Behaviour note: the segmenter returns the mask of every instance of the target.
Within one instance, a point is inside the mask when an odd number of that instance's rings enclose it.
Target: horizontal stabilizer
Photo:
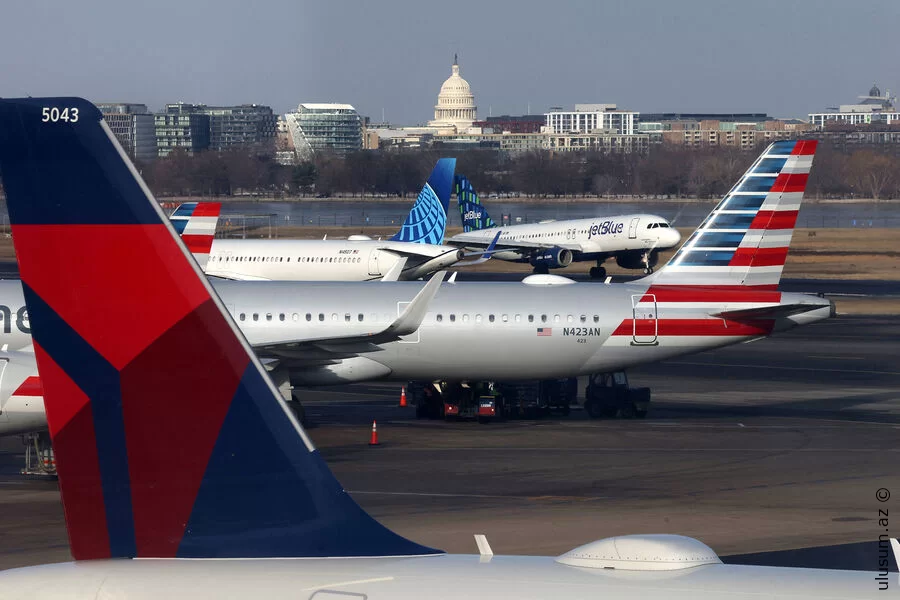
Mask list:
[[[713,316],[725,319],[737,320],[738,321],[763,319],[767,320],[783,318],[815,310],[822,308],[822,305],[814,304],[783,304],[754,308],[725,311],[717,313]]]

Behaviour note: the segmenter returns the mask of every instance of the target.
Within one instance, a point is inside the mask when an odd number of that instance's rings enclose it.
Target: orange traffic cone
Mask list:
[[[379,445],[378,437],[377,432],[377,425],[375,420],[373,420],[370,442],[369,443],[370,446],[375,446]]]
[[[408,406],[405,386],[401,386],[401,392],[399,404],[399,407],[404,408]]]

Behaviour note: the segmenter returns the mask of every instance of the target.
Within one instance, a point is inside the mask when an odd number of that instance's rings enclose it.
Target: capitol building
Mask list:
[[[428,122],[428,126],[439,129],[441,134],[465,133],[473,124],[476,119],[476,107],[473,94],[468,82],[460,76],[460,70],[456,54],[451,69],[451,75],[441,86],[434,112],[434,120]]]

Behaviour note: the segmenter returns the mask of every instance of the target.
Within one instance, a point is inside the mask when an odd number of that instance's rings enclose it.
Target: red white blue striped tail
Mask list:
[[[817,144],[814,140],[780,141],[771,144],[753,164],[664,268],[644,280],[656,285],[719,286],[736,286],[760,289],[775,289],[779,283]]]
[[[201,269],[205,270],[214,238],[217,224],[221,210],[221,202],[191,202],[179,205],[172,214],[170,219],[175,230],[181,237],[183,241],[198,263]]]

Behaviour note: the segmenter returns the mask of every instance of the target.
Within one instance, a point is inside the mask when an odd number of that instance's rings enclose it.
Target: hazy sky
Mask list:
[[[544,111],[553,106],[606,102],[645,112],[767,112],[771,115],[797,117],[855,99],[876,81],[881,88],[900,91],[900,0],[733,0],[587,1],[563,0],[454,1],[244,0],[189,1],[154,0],[140,5],[126,1],[42,2],[4,2],[0,17],[0,96],[80,95],[94,101],[144,102],[154,111],[167,102],[184,101],[210,104],[263,103],[283,113],[301,102],[347,102],[378,121],[384,109],[387,120],[399,124],[416,124],[431,119],[439,86],[449,74],[453,53],[459,52],[462,75],[471,83],[480,116]]]

